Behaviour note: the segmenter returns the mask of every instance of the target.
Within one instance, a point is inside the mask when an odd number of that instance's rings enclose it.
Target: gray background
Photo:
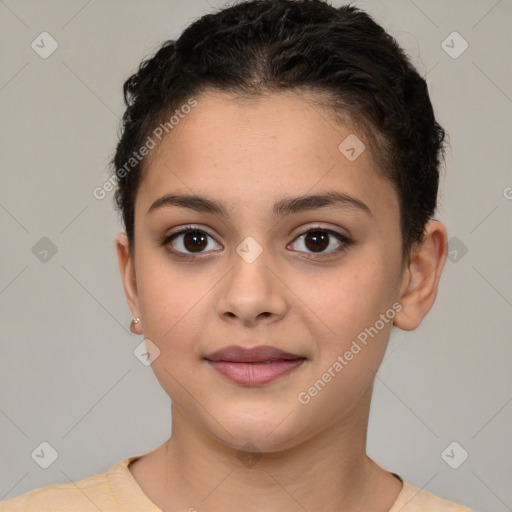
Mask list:
[[[129,334],[130,313],[123,294],[113,240],[121,229],[112,205],[112,192],[101,202],[91,192],[108,178],[107,163],[114,149],[122,108],[121,85],[143,57],[154,52],[165,39],[174,38],[196,17],[224,3],[215,1],[31,1],[0,0],[0,101],[2,125],[0,209],[2,256],[0,271],[0,318],[1,334],[0,387],[0,501],[41,486],[74,480],[104,471],[123,458],[148,452],[165,440],[170,432],[170,402],[151,372],[132,353],[143,338]],[[512,511],[511,369],[512,247],[512,186],[510,140],[512,124],[512,69],[510,65],[512,4],[509,0],[457,1],[398,0],[354,2],[367,10],[400,41],[428,82],[439,121],[449,131],[451,144],[441,182],[439,216],[449,229],[451,257],[446,265],[436,305],[416,332],[395,331],[377,379],[369,429],[368,454],[384,467],[398,473],[413,484],[481,511]],[[30,455],[44,440],[54,447],[59,457],[48,469],[42,469]],[[60,45],[52,55],[43,60],[30,46],[46,30]],[[455,440],[470,456],[455,470],[440,455]],[[466,51],[454,59],[441,44],[455,30],[470,44]],[[453,53],[463,48],[461,39],[447,39]],[[460,461],[463,453],[459,447],[450,453],[452,465]],[[47,237],[58,250],[41,261],[48,243]]]

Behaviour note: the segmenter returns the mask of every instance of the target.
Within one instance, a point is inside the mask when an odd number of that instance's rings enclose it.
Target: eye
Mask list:
[[[347,248],[352,242],[349,238],[335,231],[329,229],[318,227],[314,227],[299,235],[296,239],[298,242],[300,252],[303,252],[302,248],[312,251],[310,254],[317,254],[321,257],[335,253],[341,252]],[[327,250],[330,246],[330,250],[326,251]]]
[[[213,239],[208,233],[194,226],[186,226],[185,228],[175,233],[165,237],[162,241],[162,245],[166,246],[170,245],[169,251],[179,256],[187,256],[191,254],[199,254],[206,251],[204,250],[211,246],[207,238]]]
[[[295,240],[299,247],[298,252],[308,252],[318,258],[341,252],[347,248],[352,242],[349,238],[335,231],[326,228],[318,227],[314,227],[299,235]],[[162,239],[161,244],[168,247],[169,252],[177,256],[186,258],[192,255],[205,253],[215,249],[210,243],[208,239],[214,240],[212,236],[205,231],[193,225],[191,226],[186,226],[178,232],[166,236]],[[221,244],[217,244],[218,248],[222,248]]]

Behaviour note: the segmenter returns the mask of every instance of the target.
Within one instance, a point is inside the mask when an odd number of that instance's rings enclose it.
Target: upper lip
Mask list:
[[[236,345],[232,345],[214,352],[204,358],[210,361],[221,361],[242,363],[245,362],[260,362],[276,360],[286,360],[305,359],[305,357],[281,350],[275,347],[267,345],[262,345],[250,348],[246,348]]]

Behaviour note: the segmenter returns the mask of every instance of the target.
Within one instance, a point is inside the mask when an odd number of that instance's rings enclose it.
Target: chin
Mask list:
[[[222,443],[236,450],[265,453],[283,451],[300,443],[304,434],[303,425],[298,424],[294,418],[296,413],[288,410],[283,415],[283,409],[269,411],[267,406],[265,411],[259,413],[254,407],[245,414],[236,411],[222,414],[222,428],[217,423],[209,421],[210,432]]]

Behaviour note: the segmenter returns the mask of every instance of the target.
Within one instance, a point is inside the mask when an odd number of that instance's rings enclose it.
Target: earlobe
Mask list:
[[[447,256],[448,245],[446,227],[439,221],[431,219],[426,223],[424,241],[420,244],[415,244],[411,250],[410,259],[404,275],[404,280],[399,301],[403,309],[395,315],[394,324],[402,330],[415,330],[433,306],[436,296],[441,275]]]
[[[126,233],[120,233],[116,238],[116,247],[119,267],[124,291],[128,305],[134,318],[140,318],[140,313],[137,288],[134,264],[132,256],[129,249],[129,242]],[[135,322],[132,332],[136,334],[142,334],[141,322]]]

